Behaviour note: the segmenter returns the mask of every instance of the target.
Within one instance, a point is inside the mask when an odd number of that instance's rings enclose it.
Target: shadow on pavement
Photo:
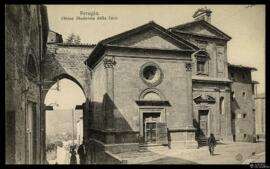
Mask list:
[[[165,157],[155,160],[143,163],[141,164],[198,164],[195,162],[179,158],[166,156],[167,157]]]
[[[217,156],[222,154],[213,154],[213,156]]]

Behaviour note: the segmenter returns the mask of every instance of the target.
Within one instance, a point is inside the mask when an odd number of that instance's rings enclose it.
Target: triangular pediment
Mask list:
[[[166,37],[166,35],[163,35],[158,32],[154,30],[150,29],[150,30],[145,31],[138,34],[127,37],[127,38],[117,42],[113,45],[127,46],[132,47],[144,48],[155,49],[165,49],[178,50],[182,50],[187,49],[187,47],[181,44],[179,44],[170,38]]]
[[[211,30],[205,26],[198,24],[195,25],[193,25],[189,27],[182,29],[182,31],[193,33],[203,35],[217,37],[221,36],[215,32],[212,30]]]
[[[133,50],[141,49],[145,49],[150,50],[148,49],[168,50],[175,51],[192,53],[200,49],[193,44],[187,41],[171,32],[159,25],[152,21],[148,23],[130,30],[108,38],[103,40],[98,43],[88,58],[85,62],[88,66],[95,66],[96,62],[98,62],[100,57],[105,51],[106,49],[119,48],[129,48]]]
[[[108,40],[104,40],[106,43],[108,45],[132,47],[137,48],[155,49],[174,50],[196,50],[197,47],[186,41],[176,36],[164,28],[160,26],[153,22],[144,25],[140,27],[135,28],[131,30],[120,34],[110,38]]]
[[[198,95],[200,96],[196,96],[194,99],[194,100],[196,104],[203,103],[215,103],[215,98],[211,97],[213,96],[205,95]]]
[[[203,20],[199,20],[201,21],[196,21],[188,23],[181,25],[175,26],[177,27],[169,28],[175,32],[179,32],[179,33],[183,32],[184,33],[188,33],[192,34],[205,36],[210,37],[218,38],[228,40],[232,39],[231,38],[231,37],[227,35],[211,24]]]

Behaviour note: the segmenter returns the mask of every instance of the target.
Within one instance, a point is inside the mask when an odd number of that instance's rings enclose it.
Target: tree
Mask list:
[[[76,34],[72,33],[67,37],[66,42],[66,43],[71,44],[80,44],[80,36],[78,35],[74,35]]]
[[[79,35],[78,35],[74,37],[74,43],[76,44],[80,44],[80,39]]]

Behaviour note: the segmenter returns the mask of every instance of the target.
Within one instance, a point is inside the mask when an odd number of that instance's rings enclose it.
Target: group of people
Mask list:
[[[84,138],[83,139],[82,144],[79,146],[77,152],[79,156],[80,162],[80,164],[86,164],[86,158],[87,154],[86,149],[86,142]],[[77,161],[75,148],[76,147],[72,146],[70,152],[71,153],[70,164],[77,164]]]

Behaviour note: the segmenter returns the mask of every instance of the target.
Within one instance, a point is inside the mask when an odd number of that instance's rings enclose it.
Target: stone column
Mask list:
[[[231,111],[231,105],[230,94],[230,90],[228,89],[225,90],[226,108],[225,107],[226,118],[227,122],[226,123],[227,126],[225,127],[227,128],[226,131],[226,138],[227,136],[226,140],[231,141],[233,140],[232,131],[232,126]]]
[[[106,87],[106,93],[104,97],[105,105],[105,126],[106,136],[105,142],[108,143],[114,143],[115,141],[115,137],[113,133],[110,132],[114,130],[114,89],[114,67],[115,63],[113,60],[113,58],[105,58],[103,62],[104,64],[106,75],[106,83],[105,81]]]
[[[45,102],[41,102],[40,115],[40,121],[41,119],[40,124],[40,147],[41,145],[40,149],[41,159],[40,158],[41,162],[39,163],[44,164],[46,164],[46,113],[45,106],[47,106],[43,103]]]
[[[186,74],[187,90],[187,99],[188,115],[187,119],[188,127],[194,128],[193,127],[193,107],[192,90],[192,64],[190,63],[186,63],[186,70],[187,74]]]
[[[186,148],[197,148],[198,146],[197,142],[195,140],[195,134],[196,130],[193,125],[193,121],[194,117],[193,112],[193,105],[192,88],[192,65],[189,61],[189,63],[186,63],[186,70],[187,74],[186,74],[187,92],[187,104],[188,112],[187,116],[186,137]]]

